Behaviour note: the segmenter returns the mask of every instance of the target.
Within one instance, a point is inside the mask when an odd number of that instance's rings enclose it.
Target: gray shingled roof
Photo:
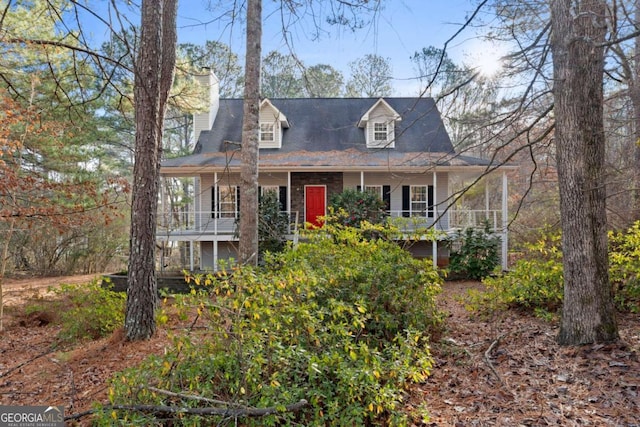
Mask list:
[[[358,167],[368,168],[385,167],[421,167],[437,165],[478,166],[487,165],[489,161],[465,156],[456,156],[453,147],[434,102],[432,98],[383,98],[402,118],[395,126],[395,148],[371,149],[366,147],[365,130],[356,126],[363,115],[377,102],[379,98],[299,98],[295,99],[270,99],[271,103],[287,117],[290,127],[283,130],[282,149],[260,149],[260,169],[280,167],[296,168],[315,167],[331,168]],[[193,153],[188,156],[164,161],[162,167],[165,172],[173,168],[190,167],[207,168],[230,167],[239,166],[239,154],[233,153],[241,140],[242,118],[242,99],[223,99],[211,130],[202,132]]]

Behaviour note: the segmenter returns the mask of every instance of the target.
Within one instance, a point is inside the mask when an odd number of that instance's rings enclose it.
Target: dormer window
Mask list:
[[[401,120],[399,115],[385,100],[381,98],[363,115],[358,124],[359,127],[364,128],[367,148],[395,148],[395,122]]]
[[[273,148],[278,149],[282,147],[283,130],[289,127],[289,123],[285,115],[267,99],[261,101],[259,117],[260,122],[259,131],[259,144],[260,148]]]

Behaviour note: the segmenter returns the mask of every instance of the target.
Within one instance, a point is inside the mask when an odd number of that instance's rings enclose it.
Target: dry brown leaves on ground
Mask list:
[[[436,362],[432,375],[426,383],[413,388],[409,400],[410,407],[426,403],[431,416],[425,426],[640,426],[640,319],[638,315],[624,315],[619,319],[621,342],[609,345],[592,345],[574,348],[560,347],[555,342],[556,326],[522,313],[509,311],[487,319],[477,317],[465,311],[459,299],[468,288],[481,286],[473,282],[446,283],[440,306],[449,313],[446,332],[432,349]],[[161,330],[152,340],[133,343],[124,340],[121,331],[106,339],[85,343],[74,348],[56,349],[54,345],[58,327],[41,318],[24,315],[25,298],[37,293],[41,295],[52,280],[5,281],[5,287],[10,293],[5,322],[6,330],[0,334],[0,405],[63,405],[67,416],[91,409],[92,402],[106,402],[107,382],[113,373],[138,363],[148,355],[161,353],[170,344],[165,330]],[[58,278],[56,283],[81,283],[91,278]],[[82,424],[89,424],[89,419],[83,417]]]
[[[436,365],[428,382],[416,388],[412,396],[412,404],[426,400],[431,416],[428,426],[614,426],[626,427],[640,426],[640,319],[638,315],[623,315],[619,319],[621,341],[615,344],[574,347],[561,347],[556,343],[557,325],[551,324],[526,314],[510,311],[499,314],[490,319],[474,316],[463,308],[459,298],[471,286],[482,287],[468,283],[447,283],[440,304],[449,314],[446,333],[438,343],[434,343],[432,350],[436,360]]]

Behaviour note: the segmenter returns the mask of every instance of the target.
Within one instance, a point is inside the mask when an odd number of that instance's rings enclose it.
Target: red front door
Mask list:
[[[325,186],[305,186],[305,222],[309,223],[316,227],[322,227],[323,223],[318,217],[325,216],[326,214],[325,207],[326,209],[326,190]]]

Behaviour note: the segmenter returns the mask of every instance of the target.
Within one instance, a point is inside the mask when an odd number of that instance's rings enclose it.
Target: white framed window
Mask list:
[[[388,139],[388,124],[384,122],[375,122],[374,125],[374,142],[378,143],[382,142],[386,142]]]
[[[434,213],[434,187],[430,185],[428,186],[410,186],[410,216],[419,217],[433,217]]]
[[[218,188],[218,217],[223,218],[235,218],[237,214],[238,200],[238,191],[236,186],[222,186]]]
[[[260,132],[259,139],[260,143],[271,144],[275,143],[275,134],[274,123],[266,122],[260,122]]]
[[[394,125],[393,121],[385,120],[378,121],[372,121],[367,124],[367,146],[370,148],[394,148],[395,144],[394,137]]]
[[[428,200],[427,199],[427,186],[411,186],[410,191],[410,208],[411,216],[424,217],[426,216]]]
[[[383,187],[380,185],[365,185],[365,192],[367,192],[373,194],[377,196],[382,200],[383,198]]]

